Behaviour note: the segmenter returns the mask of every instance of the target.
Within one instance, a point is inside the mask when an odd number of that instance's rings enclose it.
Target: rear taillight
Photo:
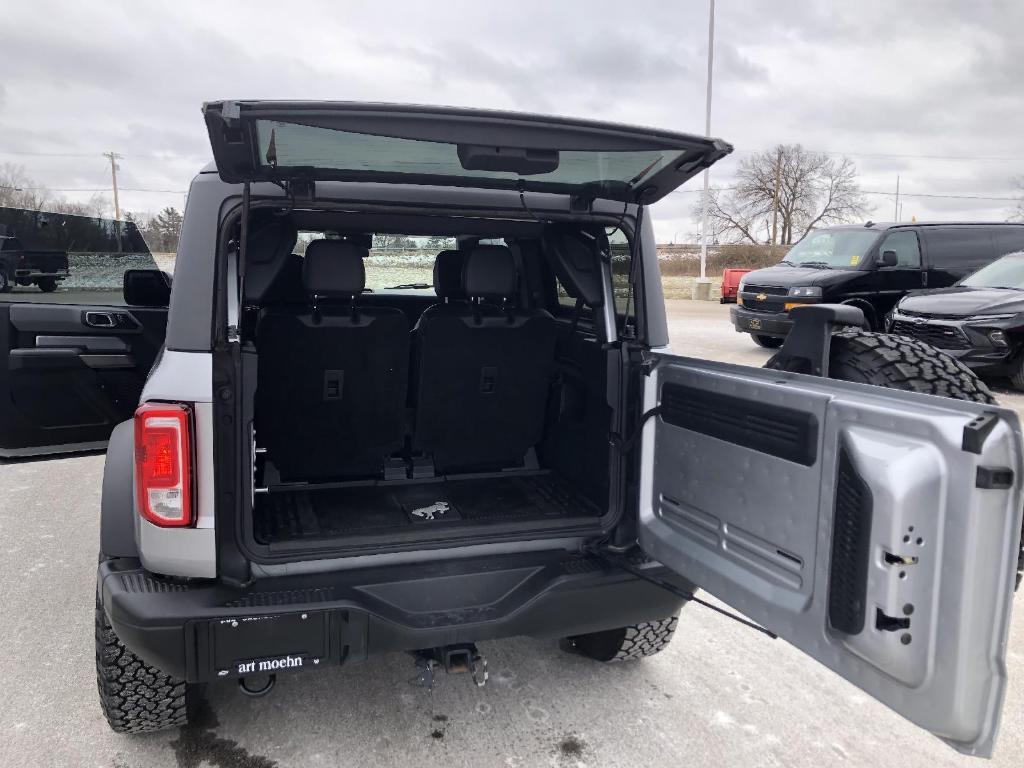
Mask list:
[[[183,404],[149,403],[139,407],[135,413],[135,479],[139,509],[144,518],[156,525],[164,527],[187,526],[193,524],[192,489],[192,463],[191,408]]]

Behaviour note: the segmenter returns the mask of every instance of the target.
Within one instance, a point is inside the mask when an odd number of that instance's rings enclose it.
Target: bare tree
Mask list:
[[[821,153],[811,152],[798,145],[783,145],[751,156],[741,161],[734,186],[729,191],[715,191],[709,198],[709,224],[711,232],[726,240],[756,243],[771,242],[774,230],[776,242],[789,245],[800,239],[813,227],[853,221],[863,217],[869,209],[857,182],[857,168],[849,158],[833,158]]]
[[[101,218],[107,216],[110,206],[108,198],[100,194],[95,194],[85,202],[68,201],[60,197],[53,196],[47,188],[28,176],[25,166],[8,163],[0,164],[0,207],[16,208],[35,211],[43,211]]]
[[[0,166],[0,207],[20,208],[30,210],[42,210],[50,198],[49,191],[29,177],[24,166],[10,163],[5,163]]]

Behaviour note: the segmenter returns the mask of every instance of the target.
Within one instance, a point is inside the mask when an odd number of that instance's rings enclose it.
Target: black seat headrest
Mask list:
[[[304,259],[302,276],[304,288],[307,294],[321,297],[350,298],[361,294],[365,286],[365,269],[363,259],[369,254],[367,249],[347,241],[322,239],[311,242],[307,247]]]
[[[514,259],[509,247],[501,245],[477,245],[471,250],[466,258],[463,273],[463,287],[468,297],[494,300],[511,298],[515,294],[517,277]]]
[[[465,252],[457,250],[444,250],[437,254],[433,268],[433,283],[435,292],[438,297],[444,299],[465,299],[466,295],[463,285],[463,268],[465,260]]]

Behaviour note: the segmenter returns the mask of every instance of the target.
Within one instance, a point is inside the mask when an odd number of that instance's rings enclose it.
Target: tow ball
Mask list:
[[[483,687],[488,680],[487,661],[479,652],[475,644],[459,644],[420,650],[413,652],[417,673],[410,683],[432,690],[435,678],[435,671],[440,667],[447,673],[454,674],[469,673],[476,686]]]

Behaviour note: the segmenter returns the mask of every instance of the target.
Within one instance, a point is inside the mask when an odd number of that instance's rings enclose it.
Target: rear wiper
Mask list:
[[[406,284],[401,284],[394,286],[390,286],[384,290],[401,290],[428,289],[434,286],[424,283],[408,283]]]

